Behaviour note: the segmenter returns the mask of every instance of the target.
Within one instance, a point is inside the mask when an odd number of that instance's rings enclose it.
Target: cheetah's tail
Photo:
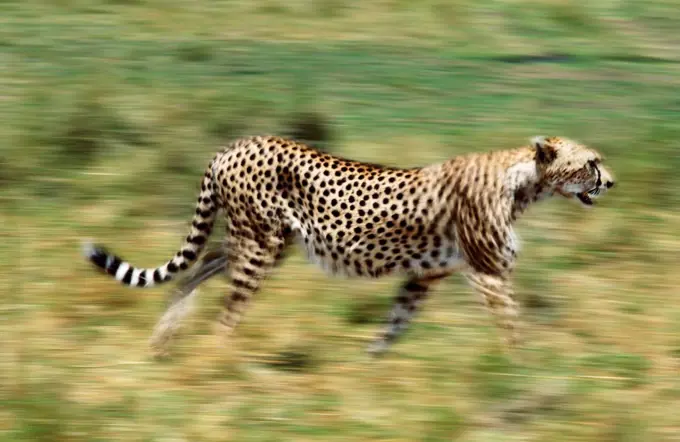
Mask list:
[[[192,223],[191,230],[184,243],[174,257],[162,266],[156,268],[146,269],[136,268],[121,258],[109,252],[103,247],[87,242],[83,243],[83,252],[86,258],[102,271],[112,276],[124,285],[135,287],[150,287],[170,280],[179,272],[187,269],[194,264],[203,250],[206,242],[211,233],[217,213],[219,209],[217,195],[213,191],[215,186],[213,178],[213,160],[206,171],[201,183],[201,189]]]

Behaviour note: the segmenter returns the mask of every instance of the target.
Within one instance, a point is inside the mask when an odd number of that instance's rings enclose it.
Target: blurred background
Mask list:
[[[2,237],[0,316],[0,441],[680,441],[680,213],[680,92],[680,3],[676,0],[363,0],[7,0],[0,3],[0,186]],[[80,238],[94,237],[137,265],[154,266],[165,261],[185,237],[202,171],[216,150],[231,138],[256,134],[292,135],[339,155],[398,166],[420,166],[466,152],[519,147],[535,135],[564,135],[602,150],[619,183],[592,211],[558,198],[533,207],[517,224],[523,247],[516,276],[517,294],[522,304],[526,346],[514,362],[499,352],[496,328],[470,288],[457,276],[440,285],[408,333],[381,361],[369,361],[364,350],[387,313],[398,279],[373,281],[330,279],[296,253],[268,280],[225,350],[216,349],[212,326],[227,286],[221,277],[204,284],[198,306],[164,360],[153,360],[146,344],[171,288],[129,290],[94,272],[80,256]]]

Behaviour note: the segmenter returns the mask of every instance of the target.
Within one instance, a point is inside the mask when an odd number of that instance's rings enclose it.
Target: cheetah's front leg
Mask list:
[[[494,316],[496,321],[497,326],[503,330],[503,340],[507,348],[512,348],[516,346],[520,343],[518,315],[519,317],[519,305],[515,299],[511,282],[508,276],[494,275],[477,272],[470,272],[465,275],[472,286],[482,295],[484,303]]]
[[[422,305],[427,296],[430,289],[431,285],[449,274],[434,277],[424,278],[413,278],[402,284],[396,297],[388,318],[388,323],[386,327],[368,348],[369,354],[376,356],[385,352],[390,346],[406,329],[409,325],[412,318]]]

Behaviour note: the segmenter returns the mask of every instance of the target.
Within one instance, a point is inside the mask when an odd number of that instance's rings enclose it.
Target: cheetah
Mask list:
[[[389,167],[341,158],[288,139],[271,136],[240,138],[213,157],[204,173],[189,234],[174,257],[158,268],[137,268],[100,246],[85,243],[85,255],[94,266],[127,286],[151,287],[170,280],[199,261],[219,211],[223,212],[228,233],[220,250],[208,252],[179,287],[165,317],[165,326],[159,325],[151,342],[163,346],[181,316],[171,309],[185,301],[202,281],[225,272],[233,287],[227,292],[217,324],[220,336],[226,337],[234,329],[269,272],[283,260],[291,243],[298,242],[312,261],[333,275],[376,278],[395,274],[403,277],[385,326],[367,348],[372,355],[384,353],[407,328],[437,282],[460,271],[479,294],[497,323],[505,349],[519,343],[518,323],[519,307],[513,292],[511,277],[520,245],[512,224],[532,203],[557,194],[588,206],[614,185],[613,175],[603,166],[600,152],[567,138],[537,136],[523,147],[456,156],[440,163],[410,168]]]

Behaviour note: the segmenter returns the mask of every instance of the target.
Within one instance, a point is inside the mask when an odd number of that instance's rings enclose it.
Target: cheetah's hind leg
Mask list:
[[[193,310],[198,291],[198,286],[209,279],[217,275],[223,275],[228,265],[228,256],[225,248],[221,247],[215,250],[207,252],[199,264],[182,280],[178,284],[168,298],[168,307],[155,326],[149,342],[155,356],[158,357],[167,355],[170,342],[180,328],[182,320],[188,316]]]
[[[286,236],[277,234],[263,236],[255,240],[233,231],[228,248],[232,257],[227,274],[231,283],[232,289],[224,297],[223,309],[218,318],[216,332],[222,345],[226,344],[228,337],[240,321],[252,299],[259,289],[262,283],[272,268],[285,257],[285,249],[288,243]]]

